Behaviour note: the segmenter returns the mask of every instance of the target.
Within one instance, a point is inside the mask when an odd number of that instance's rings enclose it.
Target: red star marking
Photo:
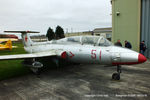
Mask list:
[[[74,56],[76,56],[71,52],[70,51],[71,56],[69,57],[72,58]]]
[[[61,58],[66,59],[67,58],[67,54],[66,51],[61,54]]]
[[[25,40],[27,43],[27,39],[28,39],[26,35]]]

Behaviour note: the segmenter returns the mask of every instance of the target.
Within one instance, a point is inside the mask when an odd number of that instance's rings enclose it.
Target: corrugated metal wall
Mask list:
[[[142,14],[141,19],[141,41],[145,40],[145,43],[148,49],[146,50],[145,55],[146,57],[150,58],[150,0],[140,0],[142,1],[142,5],[140,6],[142,6],[141,13]]]

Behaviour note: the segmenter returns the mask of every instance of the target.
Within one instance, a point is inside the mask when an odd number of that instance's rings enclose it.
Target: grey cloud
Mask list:
[[[0,31],[7,30],[38,30],[42,32],[42,33],[46,33],[48,27],[50,27],[54,28],[58,25],[59,25],[63,26],[66,30],[66,28],[70,29],[72,28],[77,31],[82,31],[91,30],[95,28],[96,27],[107,27],[111,26],[111,17],[110,15],[111,11],[111,7],[110,0],[0,0]]]

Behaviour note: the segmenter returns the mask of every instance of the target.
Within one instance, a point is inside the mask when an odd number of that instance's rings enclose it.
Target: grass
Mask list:
[[[13,48],[12,50],[4,50],[0,51],[0,55],[8,55],[12,54],[10,55],[15,54],[22,54],[26,53],[23,47],[23,44],[19,42],[15,43],[13,43],[13,46],[17,46],[17,48]]]
[[[24,75],[30,72],[29,68],[23,66],[22,63],[23,60],[3,60],[5,61],[0,61],[0,80],[2,80],[18,76]],[[13,43],[14,46],[18,46],[18,48],[15,48],[10,51],[11,50],[8,50],[0,51],[0,55],[7,55],[18,54],[22,54],[26,53],[23,47],[22,43]]]

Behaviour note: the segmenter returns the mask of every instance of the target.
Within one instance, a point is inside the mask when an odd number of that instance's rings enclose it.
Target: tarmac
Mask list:
[[[0,100],[150,100],[150,60],[149,60],[143,64],[126,66],[126,65],[122,66],[121,80],[117,81],[111,79],[113,73],[116,72],[116,66],[111,67],[102,65],[87,64],[77,65],[71,65],[66,67],[58,68],[49,68],[48,70],[44,70],[39,76],[33,75],[35,74],[30,73],[27,75],[22,76],[0,81]]]

